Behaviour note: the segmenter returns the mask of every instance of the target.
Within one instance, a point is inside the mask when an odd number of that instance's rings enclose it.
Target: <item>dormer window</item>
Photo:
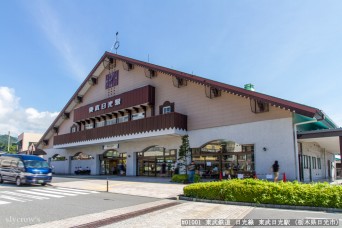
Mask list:
[[[71,126],[70,131],[72,133],[77,132],[77,125],[75,124]]]
[[[165,114],[175,112],[174,107],[175,104],[168,101],[165,101],[164,104],[159,106],[159,114]]]
[[[171,106],[165,106],[167,107],[163,107],[163,114],[171,113]]]

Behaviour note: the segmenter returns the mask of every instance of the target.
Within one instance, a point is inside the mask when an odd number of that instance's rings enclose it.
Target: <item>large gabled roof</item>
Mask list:
[[[268,103],[271,105],[308,117],[323,120],[325,117],[324,113],[320,110],[316,108],[297,103],[271,96],[257,92],[226,84],[205,78],[186,73],[172,69],[141,61],[116,54],[105,52],[101,58],[65,106],[44,134],[38,144],[39,145],[45,138],[49,138],[49,134],[53,134],[53,128],[60,125],[63,121],[63,116],[70,111],[76,106],[78,98],[83,96],[87,92],[91,85],[93,80],[100,76],[101,72],[105,69],[105,63],[109,63],[110,59],[117,61],[121,61],[162,73],[175,77],[183,79],[206,86],[215,88],[228,93],[243,97],[257,100]]]

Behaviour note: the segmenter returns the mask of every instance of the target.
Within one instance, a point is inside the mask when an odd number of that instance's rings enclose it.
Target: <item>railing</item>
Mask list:
[[[89,140],[119,136],[132,134],[172,128],[175,128],[183,130],[187,130],[187,116],[182,114],[176,113],[170,113],[166,114],[125,122],[107,126],[90,129],[61,135],[54,136],[54,145],[57,145]]]

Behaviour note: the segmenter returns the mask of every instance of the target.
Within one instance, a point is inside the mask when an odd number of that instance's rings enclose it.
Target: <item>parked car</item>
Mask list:
[[[40,157],[32,155],[24,155],[4,154],[0,156],[0,183],[3,183],[3,181],[8,181],[15,182],[18,187],[22,184],[40,184],[44,186],[52,180],[52,170],[47,161]]]

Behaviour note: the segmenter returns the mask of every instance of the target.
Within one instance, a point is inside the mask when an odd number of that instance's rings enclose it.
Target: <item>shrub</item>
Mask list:
[[[186,183],[188,179],[188,175],[186,174],[176,174],[172,176],[171,180],[172,182],[181,183]],[[195,173],[194,180],[195,183],[200,182],[200,177],[197,173],[196,175]]]
[[[334,185],[330,185],[327,183],[317,183],[305,184],[296,182],[280,182],[276,183],[263,180],[247,179],[234,179],[232,180],[216,182],[197,183],[184,187],[184,196],[213,200],[217,200],[241,202],[245,202],[269,204],[296,205],[301,206],[325,207],[336,208],[342,208],[342,186]]]

